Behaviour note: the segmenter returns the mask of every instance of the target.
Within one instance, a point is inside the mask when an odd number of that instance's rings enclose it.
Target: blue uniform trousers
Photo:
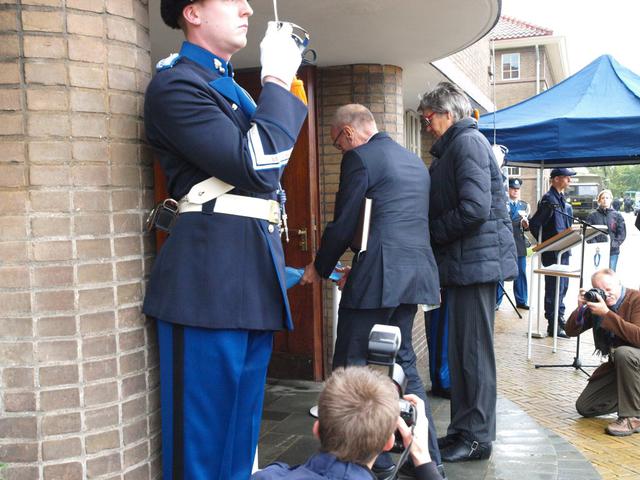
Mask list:
[[[564,319],[565,308],[564,301],[568,287],[568,277],[558,277],[547,275],[545,278],[545,286],[544,307],[545,317],[548,322],[549,328],[552,328],[555,309],[555,295],[556,283],[559,278],[560,281],[558,314],[559,320]],[[560,263],[568,266],[570,253],[566,252],[561,257]]]
[[[160,374],[163,470],[163,479],[214,480],[246,480],[250,476],[260,428],[266,374],[272,348],[273,333],[269,331],[216,330],[185,326],[157,321],[160,356]]]
[[[517,305],[528,305],[528,287],[526,273],[526,256],[519,256],[517,260],[518,262],[518,275],[514,282],[513,288],[514,292],[515,301]],[[497,289],[496,301],[496,305],[500,305],[504,294],[503,288],[499,286]]]
[[[333,360],[333,368],[344,367],[354,365],[366,365],[369,333],[375,324],[398,326],[401,332],[401,344],[395,360],[403,369],[407,380],[406,394],[414,394],[424,401],[426,413],[429,423],[429,451],[434,462],[438,465],[442,463],[439,449],[437,443],[437,435],[424,385],[418,373],[416,365],[416,357],[412,343],[412,333],[413,323],[418,307],[414,304],[402,304],[397,307],[373,309],[349,309],[340,307],[339,312],[335,350]],[[392,463],[390,455],[384,454],[379,456],[376,465],[382,467]]]

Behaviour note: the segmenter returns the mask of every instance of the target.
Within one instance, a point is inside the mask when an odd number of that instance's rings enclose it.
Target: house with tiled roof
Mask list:
[[[501,16],[499,21],[489,35],[492,48],[495,52],[495,107],[499,109],[512,105],[543,91],[563,80],[568,74],[568,62],[564,37],[554,35],[551,29],[536,25],[508,16]]]

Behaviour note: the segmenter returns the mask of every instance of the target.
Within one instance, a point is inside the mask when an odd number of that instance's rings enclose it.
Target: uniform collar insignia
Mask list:
[[[231,64],[214,54],[196,45],[186,41],[184,41],[181,48],[180,55],[186,57],[207,69],[215,72],[219,75],[226,76],[233,76],[233,70]]]

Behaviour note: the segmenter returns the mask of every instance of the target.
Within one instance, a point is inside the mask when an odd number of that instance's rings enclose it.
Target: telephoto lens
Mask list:
[[[584,297],[585,301],[590,302],[598,302],[599,297],[606,301],[606,293],[601,289],[597,288],[593,288],[584,293]]]

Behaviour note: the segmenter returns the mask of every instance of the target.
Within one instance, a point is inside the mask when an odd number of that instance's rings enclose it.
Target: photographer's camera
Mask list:
[[[607,296],[603,289],[597,288],[591,288],[591,289],[586,292],[585,291],[584,297],[585,301],[590,302],[596,302],[600,301],[597,299],[601,298],[606,301]]]

